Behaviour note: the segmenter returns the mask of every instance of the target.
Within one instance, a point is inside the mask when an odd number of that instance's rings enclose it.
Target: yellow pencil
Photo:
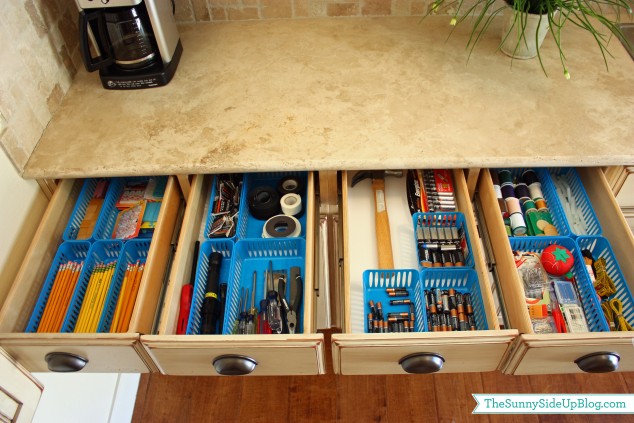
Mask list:
[[[105,271],[103,282],[97,293],[94,309],[93,307],[92,315],[89,320],[88,331],[91,332],[96,332],[98,328],[98,324],[102,314],[104,307],[105,300],[112,278],[114,271],[115,266],[115,262],[112,262],[106,266],[106,273]]]
[[[60,295],[61,291],[57,291],[56,296],[52,304],[53,308],[50,317],[47,321],[46,332],[54,332],[55,330],[56,323],[59,319],[63,319],[63,314],[60,318],[60,314],[62,314],[60,307],[62,300]],[[66,269],[62,279],[60,281],[60,287],[66,286],[72,277],[72,269],[74,264],[72,261],[68,261]]]
[[[138,272],[139,267],[139,263],[138,261],[132,266],[132,270],[128,278],[128,282],[126,285],[126,290],[122,294],[120,308],[118,316],[117,325],[114,330],[117,332],[121,332],[122,322],[125,315],[125,311],[127,306],[132,286]]]
[[[113,333],[116,332],[117,325],[119,317],[121,312],[121,308],[122,300],[124,296],[124,292],[126,291],[130,273],[133,265],[130,263],[128,263],[122,284],[121,288],[120,288],[115,309],[115,311],[110,327],[109,332]]]
[[[43,332],[45,327],[47,327],[48,321],[52,313],[55,294],[56,290],[59,289],[60,283],[64,272],[68,266],[68,263],[62,263],[59,267],[56,273],[55,279],[47,300],[42,316],[38,325],[37,332]]]
[[[134,284],[131,286],[130,297],[128,301],[123,318],[120,332],[127,332],[137,295],[144,268],[144,264],[141,264],[135,276]]]
[[[90,307],[91,299],[96,286],[101,278],[102,274],[102,264],[98,263],[93,269],[82,303],[75,327],[75,332],[82,332],[84,331],[86,316]]]
[[[59,332],[61,329],[64,321],[64,317],[66,316],[71,299],[80,274],[83,266],[83,262],[78,263],[73,263],[71,277],[68,282],[64,287],[64,291],[61,293],[62,303],[61,301],[60,312],[56,322],[53,327],[53,332]]]

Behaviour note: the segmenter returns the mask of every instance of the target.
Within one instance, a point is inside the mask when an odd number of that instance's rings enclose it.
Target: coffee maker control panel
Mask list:
[[[135,6],[140,4],[144,0],[76,0],[78,6],[82,9],[89,9],[109,7],[122,7]]]

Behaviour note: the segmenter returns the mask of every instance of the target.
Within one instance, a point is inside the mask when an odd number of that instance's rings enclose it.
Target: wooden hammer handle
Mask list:
[[[385,195],[385,179],[373,178],[372,182],[375,204],[375,215],[376,235],[378,258],[378,263],[379,269],[393,269],[394,267],[390,228]]]

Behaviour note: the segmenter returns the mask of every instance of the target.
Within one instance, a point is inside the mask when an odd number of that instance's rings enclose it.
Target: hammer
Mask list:
[[[351,186],[354,187],[358,182],[371,177],[374,195],[375,205],[375,220],[378,260],[379,269],[393,269],[394,267],[390,229],[386,203],[385,190],[385,176],[390,176],[403,177],[403,171],[379,170],[377,171],[361,171],[356,173],[352,180]]]

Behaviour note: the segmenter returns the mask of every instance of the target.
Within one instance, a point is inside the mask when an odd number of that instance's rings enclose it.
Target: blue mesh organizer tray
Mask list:
[[[547,183],[541,185],[545,196],[547,190],[549,198],[556,198],[552,205],[552,208],[558,215],[566,217],[561,220],[566,227],[566,232],[572,236],[587,235],[601,235],[602,229],[591,203],[578,174],[574,168],[549,168],[545,170]]]
[[[86,214],[89,205],[99,183],[109,181],[107,178],[97,178],[93,179],[86,179],[82,185],[82,188],[74,206],[71,216],[63,234],[64,241],[76,240],[82,223]],[[99,217],[105,211],[116,204],[116,199],[109,183],[102,205],[99,212]],[[84,240],[93,241],[98,230],[99,219],[98,217],[92,235]]]
[[[415,213],[412,217],[414,228],[414,239],[419,260],[419,268],[422,269],[421,261],[423,252],[419,245],[423,241],[419,241],[418,238],[423,232],[423,228],[428,228],[435,237],[442,239],[448,239],[451,237],[449,229],[457,228],[457,233],[460,238],[460,247],[464,256],[464,267],[470,267],[474,266],[474,259],[471,253],[471,245],[467,228],[464,214],[460,212],[437,212],[435,213]],[[439,239],[432,239],[425,242],[434,243],[438,243]]]
[[[305,280],[305,240],[300,238],[285,238],[283,239],[255,239],[239,240],[234,247],[233,268],[229,282],[223,334],[231,334],[240,312],[239,307],[241,288],[249,290],[247,309],[250,307],[253,273],[256,272],[256,286],[255,307],[259,310],[260,300],[265,299],[265,284],[264,273],[269,267],[270,262],[274,271],[279,270],[286,270],[288,276],[291,267],[300,267],[302,280]],[[302,298],[300,309],[297,313],[298,320],[296,334],[303,332],[303,309],[304,302]],[[290,283],[287,279],[286,290],[286,297],[288,302],[290,295]],[[274,286],[277,290],[277,281]]]
[[[453,288],[457,293],[464,294],[470,294],[472,307],[477,330],[488,330],[488,325],[480,288],[478,276],[476,271],[472,269],[460,268],[434,268],[432,269],[426,269],[421,272],[421,288],[424,292],[425,290],[440,289],[442,292]]]
[[[370,301],[373,301],[375,308],[380,301],[383,310],[384,320],[388,315],[388,313],[411,312],[410,306],[406,305],[390,305],[390,300],[397,300],[408,299],[413,302],[415,319],[414,322],[414,332],[423,332],[427,326],[426,317],[424,311],[424,303],[419,276],[419,271],[411,269],[402,269],[390,270],[372,269],[364,271],[363,275],[364,297],[364,323],[365,333],[369,332],[369,325],[368,316],[371,312]],[[387,288],[403,288],[407,290],[409,295],[405,297],[390,297],[387,292]]]
[[[56,253],[53,260],[41,290],[37,301],[26,328],[25,332],[29,333],[36,332],[45,309],[46,303],[51,292],[56,275],[61,265],[69,261],[79,264],[86,261],[91,244],[87,241],[68,241],[61,244]]]
[[[573,239],[568,237],[554,237],[540,236],[538,237],[517,237],[509,238],[511,249],[515,251],[532,252],[541,254],[544,249],[550,245],[555,244],[562,246],[572,252],[574,259],[574,264],[571,271],[575,279],[589,329],[594,332],[609,331],[609,328],[602,312],[597,295],[587,274],[585,269],[585,265],[579,248]]]
[[[609,297],[608,299],[617,298],[622,302],[623,308],[623,315],[630,325],[634,324],[634,299],[612,249],[607,239],[600,236],[580,236],[575,240],[582,251],[586,250],[590,251],[594,259],[604,258],[606,261],[606,269],[607,273],[613,281],[616,288],[616,293]],[[589,271],[585,266],[584,270]]]
[[[306,198],[307,188],[307,180],[308,176],[307,172],[268,172],[266,173],[254,173],[245,175],[244,189],[245,195],[245,204],[240,213],[237,236],[238,239],[248,239],[262,238],[263,227],[266,221],[257,219],[252,216],[248,209],[248,194],[253,188],[265,186],[269,187],[275,190],[282,179],[289,176],[297,178],[302,186],[300,195],[302,202],[302,212],[296,217],[299,221],[301,225],[301,232],[300,237],[306,237],[306,202],[311,200]]]
[[[218,252],[222,254],[223,258],[220,265],[219,279],[219,283],[228,283],[232,273],[232,261],[234,246],[234,242],[229,239],[215,239],[202,242],[200,246],[198,257],[193,258],[197,260],[196,275],[192,297],[192,303],[190,309],[186,334],[199,334],[201,327],[201,310],[205,295],[207,277],[209,268],[209,259],[212,252]],[[224,319],[224,315],[219,318]]]

